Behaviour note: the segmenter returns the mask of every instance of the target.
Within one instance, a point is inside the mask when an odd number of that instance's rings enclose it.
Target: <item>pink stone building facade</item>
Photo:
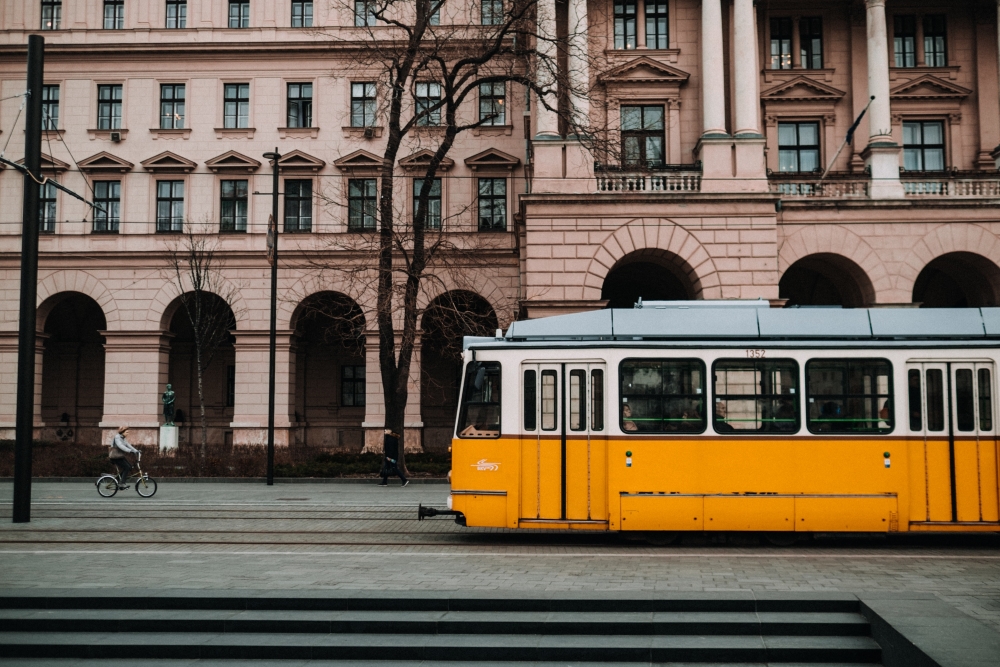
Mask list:
[[[424,286],[420,344],[411,376],[406,443],[436,450],[447,445],[457,397],[455,343],[464,330],[446,315],[457,306],[483,331],[505,326],[513,319],[629,305],[636,299],[768,299],[776,306],[1000,306],[1000,73],[997,0],[833,0],[827,3],[780,0],[539,0],[539,30],[559,37],[570,89],[559,96],[563,117],[528,99],[524,89],[483,90],[464,112],[472,121],[485,105],[505,111],[488,125],[462,135],[441,175],[440,208],[444,229],[471,248]],[[192,389],[191,339],[165,259],[178,227],[198,224],[218,237],[226,282],[234,288],[234,331],[208,371],[208,410],[214,442],[262,443],[266,426],[269,271],[264,247],[271,188],[272,165],[261,155],[278,147],[283,197],[278,329],[277,423],[280,442],[300,446],[357,450],[384,424],[371,289],[316,267],[367,259],[345,248],[369,231],[365,210],[385,139],[377,122],[364,118],[367,102],[380,94],[356,62],[357,46],[374,28],[355,28],[354,3],[244,0],[14,0],[0,4],[0,142],[8,159],[22,158],[24,58],[28,33],[46,36],[45,108],[52,122],[42,141],[46,173],[118,212],[106,220],[63,193],[43,191],[44,225],[40,248],[36,415],[39,438],[95,442],[127,422],[142,442],[155,443],[161,418],[159,396],[168,381],[177,390],[183,443],[191,440],[197,401]],[[0,437],[13,437],[22,176],[9,168],[0,173]],[[400,163],[401,202],[413,196],[411,173],[437,135],[431,127],[413,136]],[[484,16],[480,3],[447,1],[440,21],[473,26]],[[336,331],[312,312],[358,313],[356,329]],[[871,101],[852,141],[837,155],[849,127]],[[592,131],[593,142],[568,129],[567,114]]]

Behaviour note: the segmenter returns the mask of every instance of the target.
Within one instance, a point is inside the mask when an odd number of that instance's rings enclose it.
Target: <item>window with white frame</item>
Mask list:
[[[355,0],[354,5],[354,25],[357,27],[371,27],[376,25],[377,20],[375,16],[375,0]]]
[[[93,231],[99,233],[103,232],[114,233],[119,231],[121,196],[121,180],[113,181],[95,181],[93,185],[94,189],[94,202],[97,208],[94,208]]]
[[[312,225],[312,181],[307,179],[286,179],[284,190],[285,215],[284,222],[286,232],[310,232]]]
[[[916,15],[896,15],[893,17],[894,25],[894,62],[896,68],[911,68],[916,66]]]
[[[184,202],[184,181],[178,180],[162,180],[156,182],[156,225],[157,232],[180,232],[183,228]]]
[[[776,17],[770,19],[770,69],[792,69],[792,19],[788,17]]]
[[[98,85],[97,129],[106,130],[121,129],[123,86],[116,84],[110,85]]]
[[[432,12],[427,23],[433,26],[437,26],[441,25],[441,8],[443,5],[443,0],[427,0],[430,8]]]
[[[424,229],[440,229],[442,221],[442,191],[440,178],[430,179],[429,190],[426,213],[424,224]],[[415,178],[413,182],[413,203],[414,217],[418,212],[420,196],[426,179],[419,178]]]
[[[229,0],[228,7],[228,28],[246,28],[250,27],[250,2],[247,0]]]
[[[45,233],[54,233],[56,220],[57,208],[57,190],[52,182],[47,181],[39,185],[39,231]]]
[[[351,127],[374,127],[376,123],[376,88],[374,83],[369,82],[351,83]]]
[[[242,83],[240,84],[224,84],[224,128],[249,128],[249,84]]]
[[[357,232],[375,230],[376,224],[377,178],[365,178],[363,179],[348,179],[348,230]]]
[[[506,187],[506,178],[478,178],[478,205],[479,231],[506,231],[507,192]]]
[[[313,1],[292,1],[291,27],[296,28],[307,28],[313,26]]]
[[[789,122],[778,124],[779,172],[812,172],[820,169],[819,123],[815,122]]]
[[[186,28],[187,11],[187,0],[166,0],[166,20],[165,27],[168,29],[182,29]]]
[[[103,6],[104,14],[103,28],[107,30],[119,30],[124,29],[124,0],[104,0]]]
[[[312,128],[313,83],[287,83],[287,128]]]
[[[646,46],[650,49],[667,49],[669,45],[668,32],[668,0],[646,0],[645,6],[646,38]]]
[[[623,165],[630,167],[655,167],[664,164],[664,108],[659,105],[645,105],[641,106],[621,106],[621,136]]]
[[[220,196],[220,231],[239,232],[247,230],[248,206],[248,181],[244,179],[225,179],[221,181]]]
[[[636,37],[637,5],[638,0],[615,0],[613,9],[614,33],[614,49],[635,49],[637,45]]]
[[[505,82],[500,82],[480,83],[479,90],[479,116],[480,124],[484,126],[502,126],[506,125],[505,108]]]
[[[904,168],[908,171],[943,171],[945,167],[944,123],[940,121],[909,121],[903,123]]]
[[[160,91],[160,129],[183,129],[185,120],[185,84],[161,84]]]
[[[799,20],[800,44],[800,64],[803,69],[823,69],[823,61],[822,17],[804,17]]]
[[[42,117],[43,129],[48,130],[54,130],[58,129],[59,121],[59,103],[60,89],[59,85],[44,85],[42,88]]]
[[[946,41],[946,15],[924,15],[923,22],[924,60],[927,67],[943,67],[947,66]]]
[[[441,84],[433,82],[416,82],[415,87],[415,109],[418,126],[439,126],[441,119],[441,110],[439,105],[441,101]]]
[[[504,20],[504,13],[503,0],[481,0],[481,24],[485,26],[494,25],[502,25]]]
[[[61,27],[61,22],[62,4],[61,0],[41,0],[41,30],[45,31],[50,30],[59,30]]]

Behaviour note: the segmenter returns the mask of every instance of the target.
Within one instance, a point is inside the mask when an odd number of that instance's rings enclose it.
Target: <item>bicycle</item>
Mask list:
[[[128,482],[134,479],[135,489],[140,496],[146,498],[152,497],[157,491],[157,482],[141,470],[141,452],[137,455],[136,470],[119,483],[118,475],[107,473],[99,477],[95,483],[99,495],[106,498],[113,497],[120,490],[125,490],[129,488]]]

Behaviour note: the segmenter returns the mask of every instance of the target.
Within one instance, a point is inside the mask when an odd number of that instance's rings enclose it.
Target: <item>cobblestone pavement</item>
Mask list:
[[[448,486],[432,484],[382,488],[369,484],[311,484],[175,483],[165,479],[154,499],[141,499],[130,490],[102,500],[91,483],[35,483],[31,524],[10,523],[12,484],[0,482],[0,587],[62,588],[329,589],[373,590],[582,591],[605,593],[636,591],[754,591],[931,592],[1000,631],[1000,538],[992,535],[859,537],[825,536],[786,549],[757,543],[756,537],[691,535],[671,547],[656,547],[621,535],[463,528],[446,518],[416,521],[416,504],[444,507]]]

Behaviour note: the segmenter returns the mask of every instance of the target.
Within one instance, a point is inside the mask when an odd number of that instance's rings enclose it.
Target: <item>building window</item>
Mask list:
[[[438,83],[429,83],[418,82],[415,86],[415,94],[417,121],[417,126],[436,126],[440,125],[441,114],[439,105],[441,101],[441,85]]]
[[[41,26],[41,30],[58,30],[61,26],[61,13],[62,5],[61,0],[41,0],[41,9],[42,13]]]
[[[923,17],[925,65],[929,67],[943,67],[947,65],[946,46],[946,17],[942,15],[928,15]]]
[[[221,180],[221,220],[220,231],[246,231],[247,225],[248,197],[248,180]]]
[[[441,8],[443,4],[443,0],[429,0],[429,6],[434,9],[433,13],[430,15],[428,24],[432,26],[440,26],[440,16]]]
[[[430,187],[430,191],[428,196],[426,217],[424,223],[424,229],[440,229],[442,220],[441,212],[442,206],[442,201],[441,178],[431,179]],[[413,198],[414,216],[416,216],[419,205],[419,197],[424,184],[424,179],[414,179],[413,188]]]
[[[351,89],[351,127],[374,127],[376,114],[375,83],[353,83]]]
[[[668,49],[668,3],[664,0],[647,0],[645,7],[646,29],[646,46],[650,49]]]
[[[120,30],[124,28],[124,0],[104,0],[104,20],[103,27],[107,30]]]
[[[894,63],[897,68],[911,68],[916,66],[915,48],[916,36],[916,17],[912,15],[894,15]]]
[[[93,232],[118,232],[120,220],[121,181],[95,181],[94,186],[94,203],[98,206],[94,210]]]
[[[224,84],[224,128],[249,128],[249,84]]]
[[[479,231],[506,231],[506,178],[478,178],[478,197]]]
[[[621,133],[623,160],[625,166],[655,167],[664,164],[664,112],[662,106],[622,106],[621,111]]]
[[[228,28],[248,28],[250,25],[250,2],[246,0],[229,0],[229,13]]]
[[[286,232],[311,232],[312,216],[312,180],[286,179],[284,191],[285,214],[284,223]]]
[[[122,85],[98,85],[98,129],[121,129],[122,103]]]
[[[365,397],[366,385],[366,367],[363,365],[346,365],[341,367],[341,405],[345,407],[362,407],[366,405]]]
[[[187,0],[166,0],[166,29],[181,29],[186,28],[187,8]]]
[[[312,113],[313,85],[309,83],[289,83],[287,87],[287,128],[307,128],[312,127]]]
[[[799,23],[800,37],[800,65],[805,69],[823,69],[822,19],[817,17],[801,18]]]
[[[227,365],[226,370],[226,407],[235,407],[236,382],[236,365]]]
[[[504,20],[503,0],[481,0],[481,25],[501,25]]]
[[[375,9],[374,0],[355,0],[354,5],[354,25],[357,27],[370,27],[376,25]]]
[[[908,171],[941,171],[945,169],[944,124],[940,121],[934,121],[922,122],[903,122],[904,168]]]
[[[614,44],[616,49],[635,49],[637,45],[636,40],[636,28],[637,0],[615,0],[614,7]]]
[[[160,129],[183,129],[185,117],[185,84],[161,84],[160,105]]]
[[[56,188],[53,183],[48,182],[39,185],[39,212],[40,232],[47,233],[55,233],[57,194]]]
[[[781,18],[771,18],[770,23],[770,37],[771,69],[792,69],[792,19],[785,17]]]
[[[349,179],[348,186],[348,231],[366,231],[375,229],[377,190],[377,179]]]
[[[42,126],[44,130],[54,130],[58,128],[59,118],[59,95],[60,91],[58,85],[44,85],[42,88]]]
[[[184,181],[157,181],[157,232],[182,232],[184,207]]]
[[[479,87],[479,117],[480,125],[489,126],[505,126],[505,83],[500,82],[481,83]]]
[[[779,172],[812,172],[820,169],[819,124],[814,122],[802,123],[778,123]]]
[[[313,26],[313,1],[292,1],[291,27],[296,28],[307,28]]]

